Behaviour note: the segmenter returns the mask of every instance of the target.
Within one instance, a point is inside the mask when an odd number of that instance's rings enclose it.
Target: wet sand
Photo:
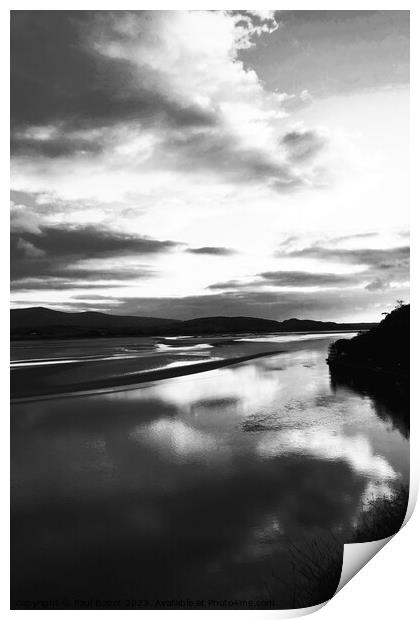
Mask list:
[[[11,381],[11,395],[13,400],[61,394],[60,395],[98,390],[109,390],[113,388],[119,388],[209,371],[258,358],[281,353],[281,350],[254,353],[233,358],[196,362],[190,360],[181,362],[168,362],[166,367],[153,369],[145,369],[143,364],[137,359],[118,360],[107,364],[105,368],[102,360],[96,362],[96,368],[92,368],[92,363],[87,369],[85,363],[73,362],[68,363],[65,374],[53,366],[46,370],[46,366],[24,367],[13,370]],[[122,372],[118,371],[123,363],[124,368]],[[102,376],[97,376],[98,369]],[[58,379],[58,383],[54,383],[54,379]]]
[[[205,372],[251,360],[292,350],[301,346],[302,340],[314,340],[325,338],[326,334],[261,335],[250,334],[239,337],[228,335],[213,337],[199,337],[110,339],[39,342],[21,341],[12,345],[11,377],[11,396],[12,400],[82,393],[98,390],[108,391],[132,387],[149,382]]]

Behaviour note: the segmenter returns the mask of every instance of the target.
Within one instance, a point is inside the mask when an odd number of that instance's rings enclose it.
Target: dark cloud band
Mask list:
[[[166,252],[178,247],[178,243],[171,241],[162,241],[146,237],[133,236],[88,226],[74,228],[44,227],[40,229],[40,233],[28,232],[11,232],[11,276],[14,287],[27,288],[32,281],[33,288],[48,288],[48,281],[51,281],[52,287],[57,285],[57,278],[60,278],[63,288],[71,288],[71,280],[76,288],[80,280],[98,281],[125,280],[153,276],[153,270],[140,265],[136,268],[132,267],[110,267],[105,262],[103,269],[87,267],[85,262],[92,259],[107,260],[131,256],[140,257]]]

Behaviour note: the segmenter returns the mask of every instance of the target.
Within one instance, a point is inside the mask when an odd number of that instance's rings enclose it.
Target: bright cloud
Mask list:
[[[332,241],[340,237],[377,233],[376,237],[366,238],[364,249],[400,247],[397,235],[406,229],[406,90],[393,82],[384,90],[385,65],[379,69],[380,58],[372,54],[363,66],[363,83],[371,88],[362,92],[342,86],[335,71],[335,91],[320,94],[324,78],[321,66],[309,76],[302,68],[302,47],[288,48],[284,24],[313,46],[322,46],[323,27],[333,28],[326,12],[324,21],[271,11],[205,11],[41,12],[14,12],[12,22],[12,221],[14,261],[14,300],[20,305],[56,300],[63,307],[83,307],[79,301],[84,275],[103,289],[110,306],[124,310],[127,300],[168,299],[196,314],[207,314],[208,303],[230,312],[242,302],[245,315],[257,312],[271,318],[288,318],[281,313],[296,305],[295,315],[316,307],[305,298],[295,301],[300,289],[306,296],[312,274],[318,274],[314,287],[320,294],[319,312],[325,312],[330,287],[345,291],[357,287],[364,291],[366,318],[376,318],[379,303],[391,304],[396,286],[406,298],[407,269],[405,264],[387,275],[370,266],[365,279],[356,276],[363,267],[351,261],[326,262],[319,254],[297,254],[315,241],[330,249],[352,250],[352,242]],[[385,30],[390,50],[400,46],[403,26],[399,14],[384,21],[381,12],[363,22],[363,12],[335,25],[340,31],[363,33],[363,46],[368,45],[370,28],[377,40]],[[56,260],[57,247],[48,245],[53,236],[76,242],[86,232],[86,253],[72,251]],[[172,251],[145,252],[145,240]],[[262,301],[276,295],[283,282],[282,305]],[[298,63],[295,92],[291,88],[290,67]],[[292,244],[282,256],[277,253],[281,242],[289,238]],[[121,286],[105,289],[112,273]],[[329,318],[340,319],[331,305]],[[93,307],[102,307],[96,295]],[[97,243],[104,244],[100,257]],[[94,243],[90,255],[88,238]]]

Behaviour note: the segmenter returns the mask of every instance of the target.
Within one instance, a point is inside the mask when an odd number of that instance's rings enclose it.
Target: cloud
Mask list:
[[[242,288],[247,288],[250,284],[237,280],[230,280],[223,282],[217,282],[207,286],[207,290],[213,290],[217,291],[222,290],[238,290]]]
[[[265,82],[272,88],[279,87],[284,91],[293,93],[305,90],[315,94],[318,99],[337,94],[341,95],[367,89],[377,89],[409,83],[409,51],[410,11],[342,11],[323,10],[313,11],[298,10],[294,11],[277,11],[275,17],[280,26],[258,51],[258,56],[253,49],[243,51],[241,57],[249,61],[255,61]]]
[[[351,274],[347,275],[328,273],[319,273],[300,271],[272,271],[260,273],[253,280],[232,280],[212,284],[207,287],[210,290],[254,290],[263,287],[271,286],[282,287],[295,287],[299,288],[308,287],[328,287],[351,286],[357,284]]]
[[[65,157],[77,154],[89,155],[98,154],[104,151],[106,143],[101,131],[97,132],[90,130],[72,130],[63,125],[61,126],[49,126],[36,128],[18,129],[12,132],[11,141],[11,152],[15,155],[22,155],[26,157],[31,157],[40,156],[48,158]]]
[[[111,287],[131,280],[154,277],[156,271],[142,264],[135,267],[111,267],[107,264],[100,268],[77,266],[77,262],[69,265],[65,259],[56,260],[44,259],[30,260],[26,259],[14,259],[11,268],[11,290],[44,290],[61,288],[70,289],[83,287],[87,283],[91,286],[100,282],[107,283],[107,287]]]
[[[25,205],[18,204],[11,200],[11,205],[10,228],[13,233],[25,232],[35,234],[40,234],[42,221],[41,217],[35,213]]]
[[[349,276],[331,273],[318,273],[299,271],[273,271],[269,272],[265,272],[260,274],[264,281],[271,284],[279,286],[308,286],[312,287],[325,286],[332,286],[347,285],[351,283]]]
[[[282,144],[286,147],[290,159],[295,162],[301,162],[312,159],[317,153],[323,149],[327,141],[327,136],[318,131],[312,130],[296,129],[285,134],[282,139]]]
[[[172,98],[165,92],[158,72],[151,73],[152,67],[146,63],[141,68],[131,59],[115,53],[106,53],[109,45],[117,45],[125,23],[127,28],[136,19],[135,14],[125,13],[82,11],[17,11],[12,13],[11,45],[12,53],[12,126],[42,125],[53,122],[60,122],[70,127],[97,126],[129,119],[143,119],[155,122],[159,119],[177,125],[199,124],[212,122],[212,115],[195,105]],[[134,36],[145,32],[151,21],[140,12],[136,21],[142,26]]]
[[[231,182],[266,184],[277,192],[316,185],[317,172],[297,169],[297,164],[314,155],[322,146],[319,137],[308,130],[301,138],[301,147],[295,144],[291,155],[290,137],[279,145],[283,117],[287,115],[282,106],[287,97],[264,89],[255,72],[245,67],[238,57],[240,50],[252,48],[259,37],[274,32],[277,27],[273,12],[177,11],[51,12],[20,11],[12,13],[12,127],[11,138],[15,177],[19,178],[20,189],[38,192],[42,183],[50,190],[62,177],[65,160],[72,159],[84,166],[99,161],[114,176],[120,167],[138,175],[149,170],[171,171],[187,176],[206,173]]]
[[[63,288],[71,288],[71,281],[76,286],[76,280],[104,281],[150,277],[153,275],[153,270],[140,265],[135,267],[110,267],[106,260],[131,256],[142,257],[167,252],[179,246],[176,242],[125,234],[91,226],[80,226],[72,228],[52,227],[42,227],[39,232],[21,231],[17,232],[11,231],[11,276],[14,283],[14,289],[46,289],[50,281],[52,289],[60,283]],[[90,267],[89,262],[93,259],[104,261],[103,267]]]
[[[389,284],[390,283],[385,280],[378,278],[376,278],[376,279],[368,283],[365,288],[370,291],[384,290],[388,288],[389,288]]]
[[[122,287],[135,280],[154,277],[157,273],[154,269],[144,265],[113,267],[106,263],[100,268],[85,265],[83,261],[70,264],[64,259],[49,260],[44,258],[35,261],[21,260],[15,260],[12,264],[12,272],[11,291],[54,290],[67,290],[83,288],[107,288]]]
[[[160,240],[115,232],[107,229],[102,229],[91,226],[79,226],[73,228],[51,227],[43,227],[40,235],[30,232],[12,233],[11,245],[13,256],[17,258],[25,256],[25,250],[19,246],[19,241],[29,242],[34,247],[52,260],[57,258],[78,259],[104,258],[117,255],[140,255],[164,252],[179,246],[175,241]]]
[[[37,288],[41,297],[73,303],[72,288],[110,286],[109,299],[95,299],[105,307],[135,305],[124,298],[135,294],[152,300],[164,294],[168,311],[210,314],[212,310],[265,315],[264,298],[269,312],[280,312],[279,299],[291,287],[309,305],[309,287],[316,281],[320,299],[333,287],[338,297],[346,287],[361,288],[369,305],[405,281],[409,256],[331,249],[333,242],[310,247],[306,236],[310,228],[314,235],[325,225],[343,246],[347,231],[374,230],[379,220],[383,231],[405,223],[391,210],[404,189],[399,169],[394,176],[395,152],[404,170],[401,123],[405,108],[394,107],[394,98],[368,95],[359,109],[353,99],[326,103],[312,77],[296,71],[288,45],[287,28],[277,26],[281,20],[295,28],[300,16],[262,11],[17,11],[12,14],[12,186],[14,190],[12,216],[12,263],[14,298],[33,302]],[[320,24],[318,43],[334,35],[334,21]],[[310,34],[309,17],[296,41],[300,52],[308,53],[303,34]],[[394,131],[389,134],[376,108],[381,97],[383,118],[392,116]],[[310,102],[312,107],[294,116],[290,101]],[[282,76],[296,81],[295,96],[283,92]],[[197,272],[193,255],[214,256]],[[274,244],[284,239],[280,255],[278,263],[273,258]],[[311,306],[295,306],[290,313],[310,312]],[[275,70],[277,83],[266,80],[270,66]],[[349,278],[328,272],[355,271]],[[113,291],[113,287],[126,282],[127,290]],[[278,297],[261,297],[269,288]],[[175,243],[181,230],[186,243]],[[229,260],[230,245],[239,253]],[[329,124],[329,136],[318,127]],[[311,68],[320,60],[314,53]],[[147,307],[159,308],[157,300]]]
[[[342,235],[333,237],[329,239],[329,243],[337,243],[345,241],[360,239],[367,239],[371,238],[376,237],[378,233],[374,232],[365,232],[361,233],[358,233]]]
[[[341,276],[343,285],[347,281],[356,285],[368,281],[364,288],[370,292],[389,289],[392,284],[405,285],[409,277],[409,263],[410,249],[408,245],[388,248],[368,248],[354,249],[332,248],[326,247],[319,244],[314,245],[298,250],[291,251],[285,254],[283,249],[276,254],[280,257],[308,258],[323,262],[337,263],[364,266],[364,270],[345,276]],[[363,238],[372,235],[369,233],[356,235],[349,235],[335,238],[330,241],[334,242],[357,238]]]
[[[228,12],[236,19],[237,35],[237,49],[248,49],[255,45],[255,37],[264,34],[270,34],[278,29],[279,25],[275,18],[275,11],[271,10],[267,10],[263,11],[259,10],[233,10]]]
[[[56,291],[67,290],[72,291],[76,289],[101,289],[118,288],[126,286],[126,282],[114,282],[110,283],[110,280],[126,280],[131,276],[125,271],[113,270],[111,274],[106,274],[104,278],[102,272],[81,269],[80,271],[75,270],[70,272],[74,279],[69,279],[65,277],[59,277],[47,276],[39,278],[33,278],[21,279],[11,282],[11,291],[18,292],[31,292],[40,290],[49,291]],[[140,278],[142,274],[139,269],[131,277]],[[96,282],[90,280],[108,280],[104,283]],[[70,275],[65,271],[66,275]]]
[[[281,150],[263,149],[245,145],[239,136],[230,133],[227,127],[220,126],[210,130],[196,130],[192,132],[179,132],[170,134],[165,140],[161,153],[162,160],[167,162],[168,168],[211,173],[222,176],[231,181],[247,183],[253,182],[269,184],[273,188],[287,190],[303,187],[306,183],[304,175],[283,160]]]
[[[27,241],[20,237],[17,240],[13,247],[13,251],[26,257],[27,258],[37,258],[45,256],[45,252],[41,249],[34,246],[31,242]]]
[[[230,249],[230,248],[214,246],[204,246],[202,247],[193,248],[189,248],[185,251],[192,254],[201,255],[224,256],[236,254],[235,250]]]
[[[289,252],[286,256],[305,258],[311,258],[324,261],[339,262],[361,265],[378,266],[397,263],[407,265],[409,260],[410,250],[409,246],[403,246],[391,248],[371,249],[373,248],[357,249],[351,249],[329,248],[319,245],[313,245],[302,249]],[[277,256],[285,256],[282,250]]]

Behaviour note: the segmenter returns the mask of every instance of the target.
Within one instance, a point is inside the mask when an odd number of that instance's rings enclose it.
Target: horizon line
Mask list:
[[[284,319],[270,319],[258,316],[246,315],[202,315],[187,319],[180,319],[158,316],[131,314],[115,314],[109,311],[93,310],[61,310],[44,306],[28,306],[16,308],[10,307],[9,311],[22,310],[31,310],[39,309],[70,314],[82,314],[92,312],[109,316],[131,317],[142,318],[153,318],[177,322],[183,322],[208,318],[246,318],[281,323],[292,320],[303,321],[309,321],[326,323],[347,324],[376,324],[380,321],[372,321],[366,320],[356,321],[339,321],[331,319],[323,319],[303,318],[291,317]]]

